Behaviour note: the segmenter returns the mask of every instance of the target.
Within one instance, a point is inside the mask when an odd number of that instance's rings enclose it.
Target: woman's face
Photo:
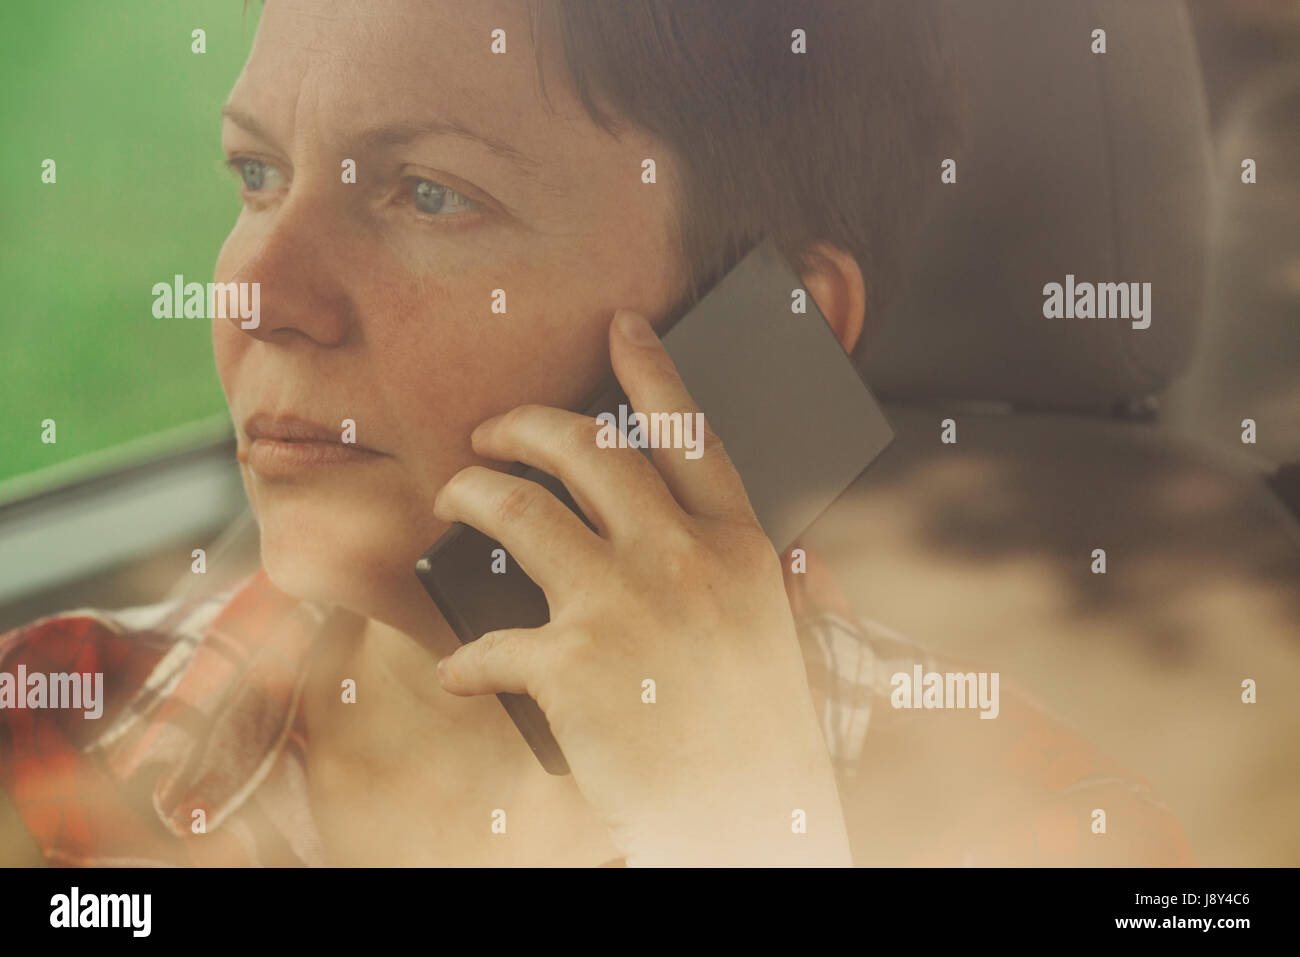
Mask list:
[[[260,326],[244,330],[237,319],[212,321],[216,363],[237,432],[243,479],[261,528],[263,562],[273,582],[295,596],[332,603],[403,628],[416,590],[413,562],[447,528],[431,512],[436,492],[461,467],[488,463],[471,453],[468,435],[481,420],[528,401],[571,408],[607,368],[607,324],[619,306],[659,319],[680,294],[684,267],[677,249],[676,188],[670,155],[636,132],[616,140],[591,123],[551,63],[546,78],[554,114],[543,108],[523,2],[442,0],[274,0],[266,5],[252,54],[228,101],[222,139],[227,157],[239,158],[245,206],[221,251],[215,270],[217,282],[260,282]],[[245,425],[257,412],[301,418],[342,437],[345,418],[355,422],[355,447],[377,452],[310,466],[252,445]],[[644,158],[656,160],[657,184],[640,181]],[[492,53],[492,33],[504,29],[507,53]],[[355,162],[355,182],[345,182],[347,160]]]

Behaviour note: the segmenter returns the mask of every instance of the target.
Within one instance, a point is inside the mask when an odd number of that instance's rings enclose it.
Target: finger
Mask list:
[[[607,425],[589,416],[540,405],[524,405],[482,423],[470,437],[475,452],[487,457],[524,462],[560,479],[584,513],[602,533],[612,537],[635,536],[650,526],[662,524],[671,515],[680,515],[680,509],[654,465],[635,448],[617,448],[617,425]],[[615,441],[611,448],[611,433]]]
[[[530,694],[534,685],[534,670],[545,627],[534,629],[505,629],[486,633],[438,662],[436,672],[441,685],[447,692],[461,696],[503,693]]]
[[[634,409],[647,415],[660,415],[660,445],[664,446],[663,432],[669,432],[674,441],[685,447],[652,449],[652,460],[677,501],[693,516],[750,519],[755,518],[740,476],[717,435],[713,433],[682,381],[671,358],[645,318],[627,309],[618,310],[610,332],[611,357],[615,373]]]
[[[583,524],[575,514],[543,487],[524,478],[481,466],[471,466],[456,473],[440,491],[434,502],[434,514],[445,521],[462,521],[501,543],[552,602],[559,600],[574,585],[591,578],[604,563],[607,544]]]

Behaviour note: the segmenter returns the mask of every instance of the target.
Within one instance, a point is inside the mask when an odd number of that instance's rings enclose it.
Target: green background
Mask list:
[[[240,210],[237,185],[222,163],[219,110],[243,65],[255,31],[257,6],[234,0],[65,0],[5,3],[0,3],[0,87],[3,106],[0,157],[0,276],[5,294],[0,309],[0,502],[227,432],[230,428],[212,358],[209,321],[201,319],[156,319],[152,314],[152,285],[182,273],[187,281],[209,282],[219,249]],[[47,417],[57,422],[57,444],[42,444],[40,422]],[[42,183],[42,160],[57,162],[57,183]],[[206,54],[192,53],[192,30],[206,30]]]

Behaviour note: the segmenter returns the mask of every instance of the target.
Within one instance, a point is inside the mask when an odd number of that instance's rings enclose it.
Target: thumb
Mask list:
[[[502,693],[528,694],[538,640],[537,629],[504,629],[487,633],[440,660],[436,669],[439,682],[447,692],[462,696]]]

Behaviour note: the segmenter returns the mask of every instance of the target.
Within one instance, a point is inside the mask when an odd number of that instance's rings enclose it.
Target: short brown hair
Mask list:
[[[931,0],[528,0],[540,75],[544,46],[558,37],[575,93],[592,119],[613,134],[629,122],[669,145],[683,171],[682,249],[690,276],[682,307],[692,304],[760,238],[770,235],[794,265],[806,269],[814,243],[827,240],[854,255],[866,279],[868,316],[883,308],[899,290],[907,246],[923,211],[926,192],[939,188],[940,161],[954,155],[960,132],[957,81]],[[807,53],[792,53],[792,30],[805,30]]]

